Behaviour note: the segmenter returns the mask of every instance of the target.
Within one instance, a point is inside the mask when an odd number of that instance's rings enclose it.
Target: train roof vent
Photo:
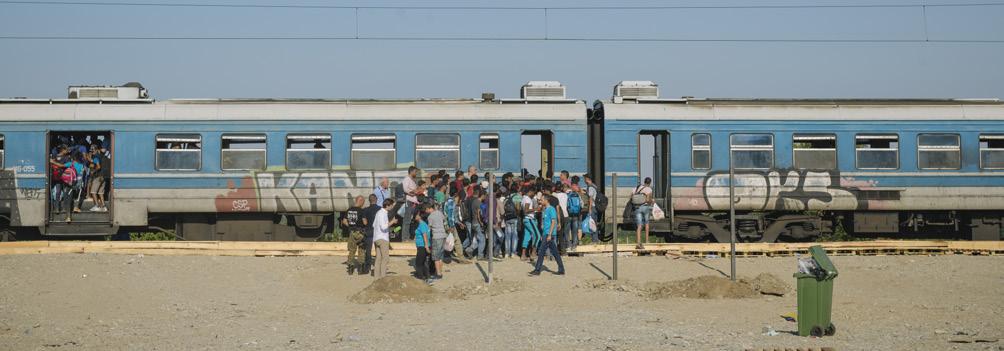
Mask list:
[[[132,82],[119,86],[70,86],[68,89],[68,99],[91,100],[133,100],[150,99],[147,90],[139,83]]]
[[[651,81],[622,81],[614,86],[614,99],[619,101],[626,100],[657,99],[659,96],[659,92],[658,85]]]
[[[522,86],[520,97],[526,100],[566,100],[566,88],[560,82],[554,81],[530,81]]]

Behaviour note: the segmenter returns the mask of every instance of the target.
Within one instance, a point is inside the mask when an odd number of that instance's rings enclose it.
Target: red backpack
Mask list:
[[[71,162],[71,166],[65,167],[61,173],[60,178],[63,183],[68,185],[72,185],[76,182],[77,178],[77,173],[75,168]]]

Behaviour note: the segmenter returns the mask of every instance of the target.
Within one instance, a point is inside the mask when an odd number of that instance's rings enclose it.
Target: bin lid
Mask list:
[[[821,273],[820,280],[830,280],[836,278],[839,273],[829,258],[822,246],[817,245],[809,248],[809,252],[817,265]]]

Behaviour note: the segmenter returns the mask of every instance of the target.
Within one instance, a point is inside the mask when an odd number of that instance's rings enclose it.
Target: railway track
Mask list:
[[[233,256],[346,256],[348,251],[346,243],[308,242],[251,242],[217,241],[26,241],[0,243],[0,255],[94,253],[115,254]],[[790,256],[798,254],[807,254],[809,246],[822,245],[830,255],[1000,255],[1004,254],[1004,241],[909,241],[882,240],[868,241],[813,243],[736,243],[736,256],[741,257],[759,257]],[[654,243],[646,245],[644,249],[637,249],[628,244],[621,245],[619,253],[631,255],[674,255],[696,257],[727,257],[730,253],[729,244],[709,243]],[[611,244],[599,245],[582,245],[570,255],[606,255],[614,252]],[[391,243],[391,256],[414,256],[415,249],[412,243]]]

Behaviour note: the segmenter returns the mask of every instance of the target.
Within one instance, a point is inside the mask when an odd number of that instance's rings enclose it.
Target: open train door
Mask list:
[[[521,166],[523,170],[530,174],[535,176],[546,177],[550,174],[553,178],[554,173],[553,166],[553,134],[549,131],[524,131],[521,136]]]
[[[668,233],[672,232],[672,220],[673,216],[670,165],[671,154],[670,149],[670,133],[666,131],[641,131],[638,136],[638,149],[639,183],[647,177],[652,179],[653,194],[657,205],[666,213],[665,219],[657,221],[653,220],[650,225],[650,232]]]
[[[48,131],[46,137],[46,158],[48,165],[46,174],[47,194],[46,224],[42,234],[52,236],[102,236],[115,234],[117,230],[112,221],[112,193],[111,186],[114,172],[113,161],[114,140],[112,131]],[[67,166],[75,167],[73,172],[66,171]],[[105,181],[94,181],[100,175]]]

